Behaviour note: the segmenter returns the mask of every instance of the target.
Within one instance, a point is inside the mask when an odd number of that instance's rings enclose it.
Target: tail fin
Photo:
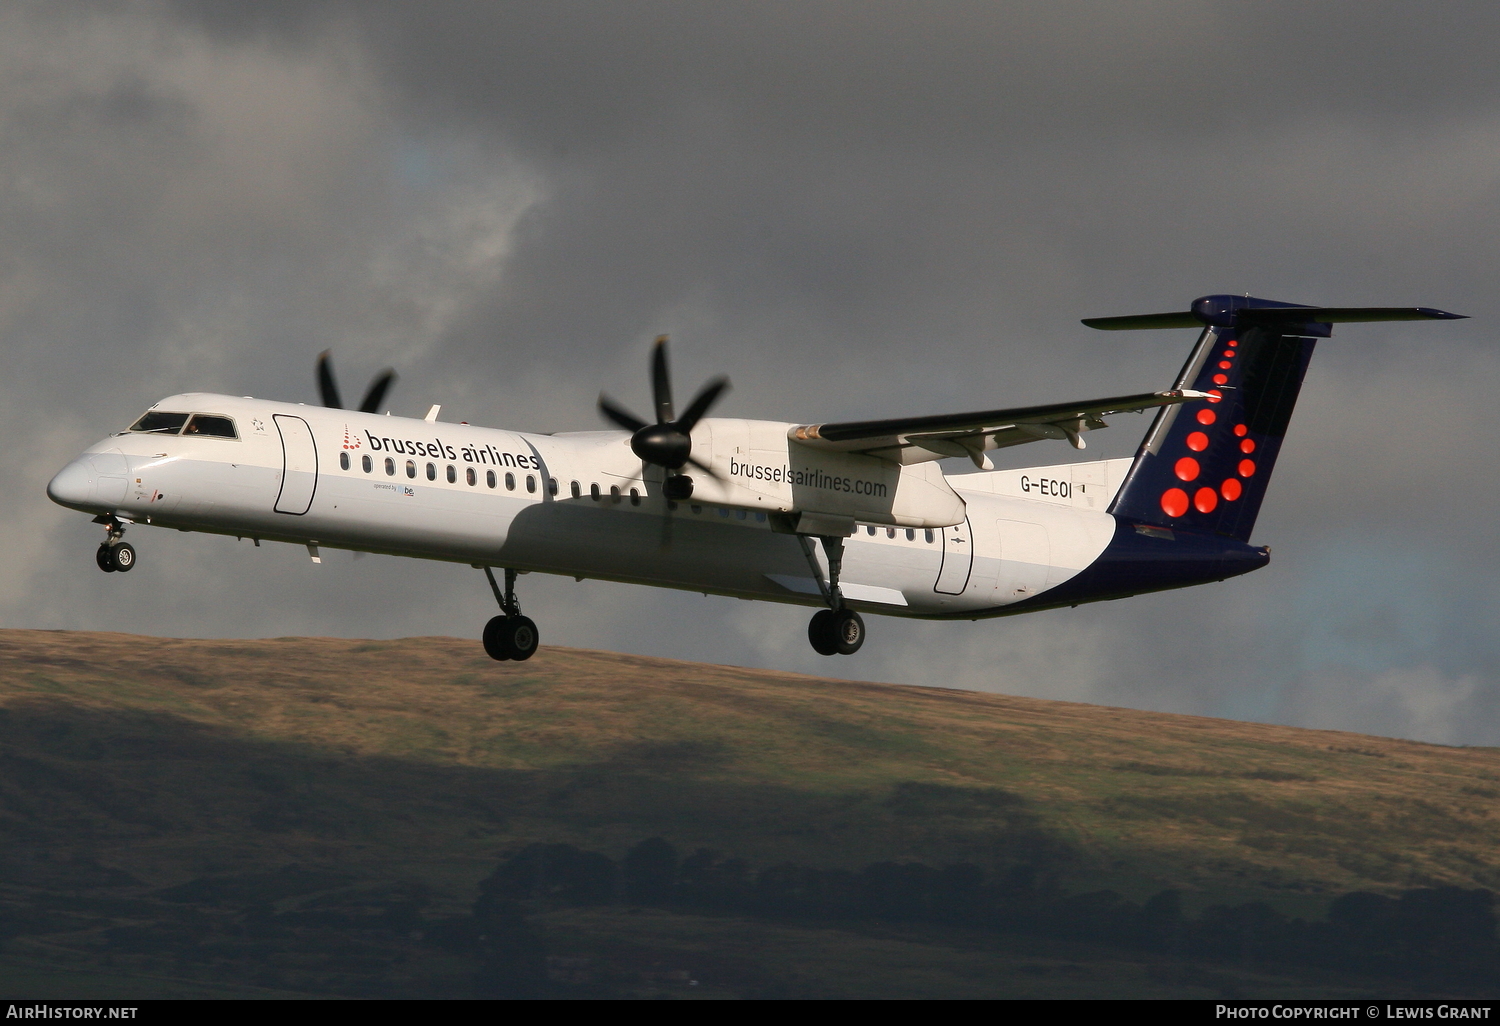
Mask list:
[[[1209,392],[1212,397],[1163,408],[1157,415],[1109,512],[1132,521],[1224,535],[1247,543],[1255,521],[1317,339],[1330,336],[1332,323],[1383,320],[1456,319],[1460,316],[1426,308],[1318,308],[1238,296],[1208,296],[1193,302],[1190,312],[1087,320],[1084,324],[1105,330],[1200,326],[1204,329],[1174,387]]]

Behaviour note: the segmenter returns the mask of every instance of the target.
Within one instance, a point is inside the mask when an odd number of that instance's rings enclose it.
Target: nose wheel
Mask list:
[[[484,649],[489,656],[498,661],[524,661],[533,655],[539,645],[539,634],[535,623],[529,618],[522,615],[514,589],[517,572],[509,568],[505,569],[505,588],[502,592],[490,568],[485,566],[484,571],[502,611],[502,615],[494,617],[486,624],[482,637]]]
[[[96,552],[96,562],[99,568],[106,573],[127,572],[133,568],[136,562],[136,552],[130,544],[123,541],[124,524],[113,516],[99,518],[96,522],[106,526],[107,536],[106,541],[101,544]]]
[[[117,572],[128,572],[136,563],[136,552],[129,543],[120,542],[112,545],[108,543],[101,544],[96,553],[96,562],[101,570],[108,573]]]

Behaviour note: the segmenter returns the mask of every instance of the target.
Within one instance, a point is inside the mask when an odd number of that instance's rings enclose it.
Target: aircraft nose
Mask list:
[[[47,494],[53,501],[61,505],[76,508],[88,506],[93,498],[95,487],[95,472],[87,457],[80,457],[67,465],[52,478],[47,487]]]

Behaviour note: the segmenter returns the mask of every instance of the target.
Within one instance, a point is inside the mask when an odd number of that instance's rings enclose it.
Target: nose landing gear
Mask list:
[[[101,516],[94,521],[105,526],[107,533],[106,541],[101,544],[96,552],[96,563],[101,570],[107,573],[118,572],[127,572],[133,568],[136,562],[136,552],[132,546],[122,540],[125,528],[124,523],[112,516]]]
[[[865,639],[865,625],[857,612],[844,606],[839,584],[844,543],[842,537],[820,537],[828,560],[829,580],[825,586],[810,540],[799,534],[798,539],[830,608],[814,613],[808,627],[808,638],[814,650],[823,655],[852,654],[858,651]]]
[[[487,623],[483,632],[483,645],[487,654],[497,661],[523,661],[530,658],[538,647],[539,637],[535,622],[521,614],[519,603],[515,595],[514,588],[517,571],[505,568],[505,588],[503,594],[489,566],[483,566],[484,571],[503,614],[493,618]]]

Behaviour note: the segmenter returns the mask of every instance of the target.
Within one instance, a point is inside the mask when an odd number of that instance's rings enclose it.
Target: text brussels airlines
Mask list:
[[[826,474],[816,469],[793,470],[786,466],[778,467],[746,463],[730,458],[730,476],[760,480],[877,497],[884,497],[887,493],[887,485],[882,482]]]
[[[461,454],[465,462],[542,470],[540,459],[529,454],[518,454],[498,451],[492,446],[463,446],[461,453],[437,438],[430,442],[375,436],[367,430],[365,432],[371,452],[388,452],[437,459],[458,460]]]

